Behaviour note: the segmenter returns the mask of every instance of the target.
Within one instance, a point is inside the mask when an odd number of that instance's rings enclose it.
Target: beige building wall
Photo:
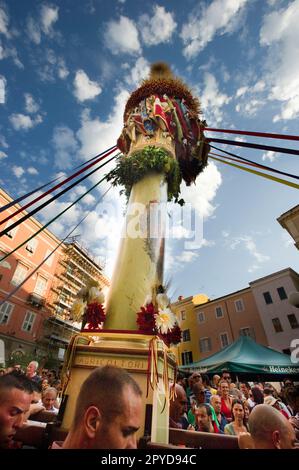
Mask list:
[[[250,288],[247,288],[210,301],[206,296],[198,296],[185,298],[178,301],[172,305],[173,309],[176,313],[183,331],[183,339],[180,345],[175,348],[179,365],[195,362],[205,358],[219,351],[236,340],[242,335],[249,335],[259,343],[267,346],[268,344],[262,321],[257,308],[254,297]]]

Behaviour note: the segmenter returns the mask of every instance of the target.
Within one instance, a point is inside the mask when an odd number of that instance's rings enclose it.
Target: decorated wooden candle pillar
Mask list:
[[[94,367],[110,364],[127,369],[141,386],[144,399],[144,418],[138,436],[148,433],[155,442],[168,443],[168,402],[170,395],[169,382],[174,380],[176,363],[168,347],[181,341],[181,332],[163,285],[165,204],[172,200],[181,204],[180,195],[180,185],[183,178],[189,186],[206,165],[209,148],[203,134],[204,123],[199,120],[199,103],[180,79],[175,78],[166,64],[154,64],[150,76],[129,98],[124,112],[124,127],[117,144],[123,154],[109,177],[113,184],[124,186],[129,200],[121,245],[105,309],[102,295],[97,285],[88,285],[80,291],[72,310],[73,318],[82,321],[82,333],[73,338],[66,355],[64,374],[63,399],[61,416],[63,428],[67,430],[71,425],[76,399],[80,385]]]
[[[166,64],[154,64],[149,79],[145,80],[140,88],[133,92],[127,103],[124,115],[124,127],[117,145],[123,153],[116,168],[110,176],[114,184],[124,185],[129,199],[124,229],[118,257],[106,305],[106,319],[104,323],[104,330],[137,330],[136,315],[149,297],[156,305],[156,297],[163,284],[164,237],[165,209],[167,200],[179,201],[180,186],[182,178],[189,184],[194,181],[197,175],[206,166],[208,146],[205,142],[202,130],[203,124],[198,120],[199,104],[182,81],[174,77]]]

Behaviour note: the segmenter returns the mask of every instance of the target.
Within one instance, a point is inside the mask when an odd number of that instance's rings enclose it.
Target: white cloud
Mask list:
[[[70,74],[66,66],[65,61],[63,57],[57,55],[53,49],[46,49],[44,55],[44,59],[46,63],[43,67],[38,70],[38,73],[42,81],[54,82],[57,75],[60,79],[64,79]]]
[[[134,22],[134,21],[124,16],[120,16],[119,21],[110,21],[107,26],[105,36],[105,40],[106,46],[110,49],[113,54],[117,54],[124,53],[133,54],[140,53],[141,49],[138,36],[138,31]]]
[[[0,32],[8,38],[10,37],[10,34],[8,29],[9,23],[9,17],[7,12],[3,5],[1,6],[0,7]]]
[[[0,104],[5,104],[6,100],[6,80],[4,76],[0,75]]]
[[[35,113],[38,111],[39,107],[38,103],[36,103],[36,102],[31,94],[27,93],[24,94],[25,100],[25,110],[29,113]]]
[[[236,98],[238,98],[242,96],[247,92],[248,88],[247,86],[243,86],[239,88],[236,93]]]
[[[36,175],[38,174],[38,170],[37,172],[36,168],[32,167],[28,167],[30,168],[27,168],[27,172],[32,175]]]
[[[77,99],[77,100],[82,102],[86,100],[93,99],[102,92],[100,85],[95,81],[91,81],[87,75],[83,70],[77,70],[74,81],[74,95]]]
[[[174,257],[175,262],[182,263],[186,264],[187,263],[193,262],[199,255],[199,253],[195,252],[191,251],[184,251],[180,254]]]
[[[226,238],[223,244],[233,250],[237,247],[243,247],[254,259],[254,264],[248,268],[248,272],[253,272],[261,267],[261,263],[262,264],[270,260],[270,257],[259,252],[257,248],[256,243],[251,235],[243,235],[239,236]]]
[[[161,6],[155,5],[153,8],[153,16],[151,17],[147,14],[143,14],[139,19],[138,23],[140,32],[144,43],[148,46],[157,45],[161,43],[165,43],[170,42],[173,33],[177,25],[175,21],[172,13],[166,12],[165,8]]]
[[[239,27],[240,17],[247,2],[247,0],[213,0],[206,9],[201,8],[191,14],[189,22],[183,25],[181,36],[185,45],[183,52],[186,57],[190,59],[195,56],[206,47],[207,44],[212,40],[216,34],[229,34],[234,32]]]
[[[41,30],[38,24],[32,17],[28,17],[27,19],[26,26],[26,31],[28,35],[30,40],[36,44],[40,44],[41,40]]]
[[[237,104],[235,108],[237,112],[243,113],[244,115],[249,116],[255,116],[260,108],[265,104],[265,101],[260,99],[252,99],[250,100],[246,100],[246,102],[240,103]]]
[[[213,123],[213,125],[218,124],[222,121],[223,117],[222,107],[230,102],[231,98],[227,95],[223,93],[219,90],[218,84],[214,76],[211,73],[207,72],[204,75],[204,86],[203,91],[199,93],[200,100],[204,113],[205,119],[209,122]]]
[[[78,150],[78,143],[75,136],[73,131],[66,126],[62,125],[55,127],[53,134],[52,141],[55,151],[55,166],[61,169],[65,169],[73,167],[73,162]]]
[[[126,78],[125,79],[128,84],[132,86],[140,86],[141,81],[148,76],[150,70],[150,66],[148,61],[142,57],[139,57],[136,62],[133,68],[131,68],[130,73],[131,74],[126,74]]]
[[[1,151],[0,152],[0,160],[2,160],[6,158],[7,158],[7,154],[5,152]]]
[[[266,152],[262,155],[262,159],[263,161],[270,160],[268,161],[273,162],[276,158],[276,153],[272,151],[268,151]]]
[[[19,166],[13,166],[12,169],[13,172],[16,177],[19,178],[25,173],[25,169],[24,171],[23,167]]]
[[[125,202],[125,197],[120,197],[119,192],[122,188],[118,187],[109,190],[102,203],[97,206],[97,210],[88,219],[84,233],[84,238],[88,237],[89,243],[95,253],[106,259],[106,270],[108,275],[112,274],[117,255],[117,247],[120,242],[120,228],[123,224],[123,213]],[[81,157],[86,160],[110,147],[115,144],[123,126],[123,112],[129,93],[123,89],[118,92],[115,98],[114,106],[106,122],[99,121],[99,118],[92,118],[88,109],[84,110],[81,117],[81,126],[76,135],[81,144],[80,153]],[[102,176],[107,173],[116,165],[112,162],[94,175],[91,179],[96,182]],[[101,185],[101,193],[110,188],[110,184],[104,181]],[[103,244],[99,245],[98,241],[99,237],[103,240]],[[104,211],[108,212],[108,216],[105,215]]]
[[[3,46],[2,45],[0,41],[0,60],[2,60],[6,58],[10,58],[11,57],[15,65],[19,68],[23,69],[24,67],[18,56],[18,53],[15,47],[9,45]]]
[[[1,134],[0,135],[0,146],[2,146],[4,148],[9,148],[9,146],[6,141],[5,137]]]
[[[58,13],[59,9],[60,8],[51,6],[45,5],[43,4],[41,8],[41,27],[43,31],[46,35],[52,35],[53,31],[52,27],[54,23],[58,20]]]
[[[34,127],[43,121],[42,116],[38,114],[34,119],[27,115],[25,115],[20,113],[18,114],[14,114],[10,115],[9,119],[11,123],[15,130],[21,130],[19,129],[27,130]]]
[[[57,60],[57,72],[60,79],[66,79],[69,74],[69,72],[66,66],[64,59],[61,57],[60,56]]]
[[[190,203],[197,210],[199,215],[205,219],[213,215],[215,210],[215,206],[213,206],[212,202],[216,195],[217,191],[220,186],[222,182],[222,178],[220,173],[217,167],[214,162],[209,162],[208,166],[204,170],[197,178],[196,185],[187,186],[184,184],[182,184],[182,189],[181,194],[186,203]]]
[[[294,0],[288,4],[285,8],[272,12],[264,16],[262,26],[260,32],[260,44],[269,48],[268,53],[270,64],[268,74],[265,81],[270,84],[270,92],[269,99],[282,102],[281,109],[279,113],[274,116],[273,123],[281,120],[296,119],[299,115],[299,30],[298,26],[299,20],[299,0]]]

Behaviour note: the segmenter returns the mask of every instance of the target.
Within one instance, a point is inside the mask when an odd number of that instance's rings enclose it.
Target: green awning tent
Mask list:
[[[203,360],[179,367],[180,371],[198,371],[202,373],[213,374],[221,374],[222,370],[227,370],[239,376],[246,376],[249,381],[251,377],[259,376],[267,380],[281,379],[287,376],[292,376],[294,380],[299,380],[299,363],[293,363],[290,356],[279,352],[259,344],[248,336],[241,336],[238,340],[228,346],[220,351]]]

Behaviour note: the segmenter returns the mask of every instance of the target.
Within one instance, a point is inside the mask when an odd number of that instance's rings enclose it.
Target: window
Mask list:
[[[14,305],[8,302],[5,302],[1,305],[0,310],[0,324],[8,324],[10,317],[14,307]]]
[[[35,238],[33,239],[28,241],[27,245],[26,246],[26,250],[31,253],[33,254],[35,251],[37,247],[38,243],[38,242]]]
[[[15,229],[9,230],[6,234],[6,236],[10,238],[11,239],[13,239],[18,229],[18,227],[13,228]],[[6,226],[7,229],[11,224],[12,226],[12,222],[10,221],[9,221]]]
[[[228,346],[229,344],[228,334],[226,333],[222,333],[220,334],[221,348],[224,348]]]
[[[254,329],[250,327],[245,327],[247,328],[241,328],[239,332],[240,334],[240,336],[248,336],[254,339],[255,339],[255,334]]]
[[[277,291],[279,296],[281,300],[287,299],[287,295],[285,291],[284,287],[280,287],[276,289],[278,290]]]
[[[18,264],[16,270],[12,279],[11,282],[14,285],[18,285],[24,280],[27,275],[28,271],[28,268],[25,266],[19,263]]]
[[[28,311],[27,311],[23,322],[22,329],[24,331],[30,332],[32,329],[33,324],[35,320],[36,314],[32,312]]]
[[[182,334],[183,340],[183,342],[190,341],[190,330],[188,329],[184,330],[183,330]]]
[[[199,344],[200,342],[200,352],[207,352],[211,351],[212,347],[211,342],[211,338],[201,338]]]
[[[282,351],[284,354],[291,355],[291,351],[290,348],[285,348],[287,349],[283,349]]]
[[[8,253],[6,253],[1,250],[0,249],[0,267],[8,269],[12,269],[11,268],[10,262],[9,264],[7,257],[4,261],[1,261],[1,259]]]
[[[267,303],[265,304],[269,304],[273,303],[272,296],[271,298],[270,292],[264,292],[263,294],[265,302]]]
[[[185,310],[183,310],[179,313],[181,313],[181,319],[182,321],[186,319],[186,314]]]
[[[204,323],[205,321],[205,316],[204,312],[199,312],[197,317],[198,321],[198,323]]]
[[[191,351],[186,351],[188,352],[183,352],[182,355],[182,364],[185,365],[189,364],[193,362],[193,356]]]
[[[287,315],[291,328],[294,329],[299,328],[299,324],[298,322],[295,314],[291,314]]]
[[[51,267],[53,262],[54,256],[54,252],[47,260],[46,262],[45,260],[45,265],[48,265],[46,266]],[[45,259],[48,257],[52,250],[49,250],[49,248],[46,252],[44,260]]]
[[[222,318],[223,316],[223,312],[222,307],[218,306],[215,310],[216,318]]]
[[[44,278],[40,276],[38,276],[34,291],[34,293],[40,295],[41,297],[44,295],[47,285],[47,279]]]
[[[244,303],[242,299],[239,299],[234,302],[235,303],[235,307],[237,313],[238,312],[244,311]]]
[[[278,318],[273,318],[272,321],[274,328],[274,329],[276,333],[284,331],[283,330],[283,329],[281,325],[280,319]]]

